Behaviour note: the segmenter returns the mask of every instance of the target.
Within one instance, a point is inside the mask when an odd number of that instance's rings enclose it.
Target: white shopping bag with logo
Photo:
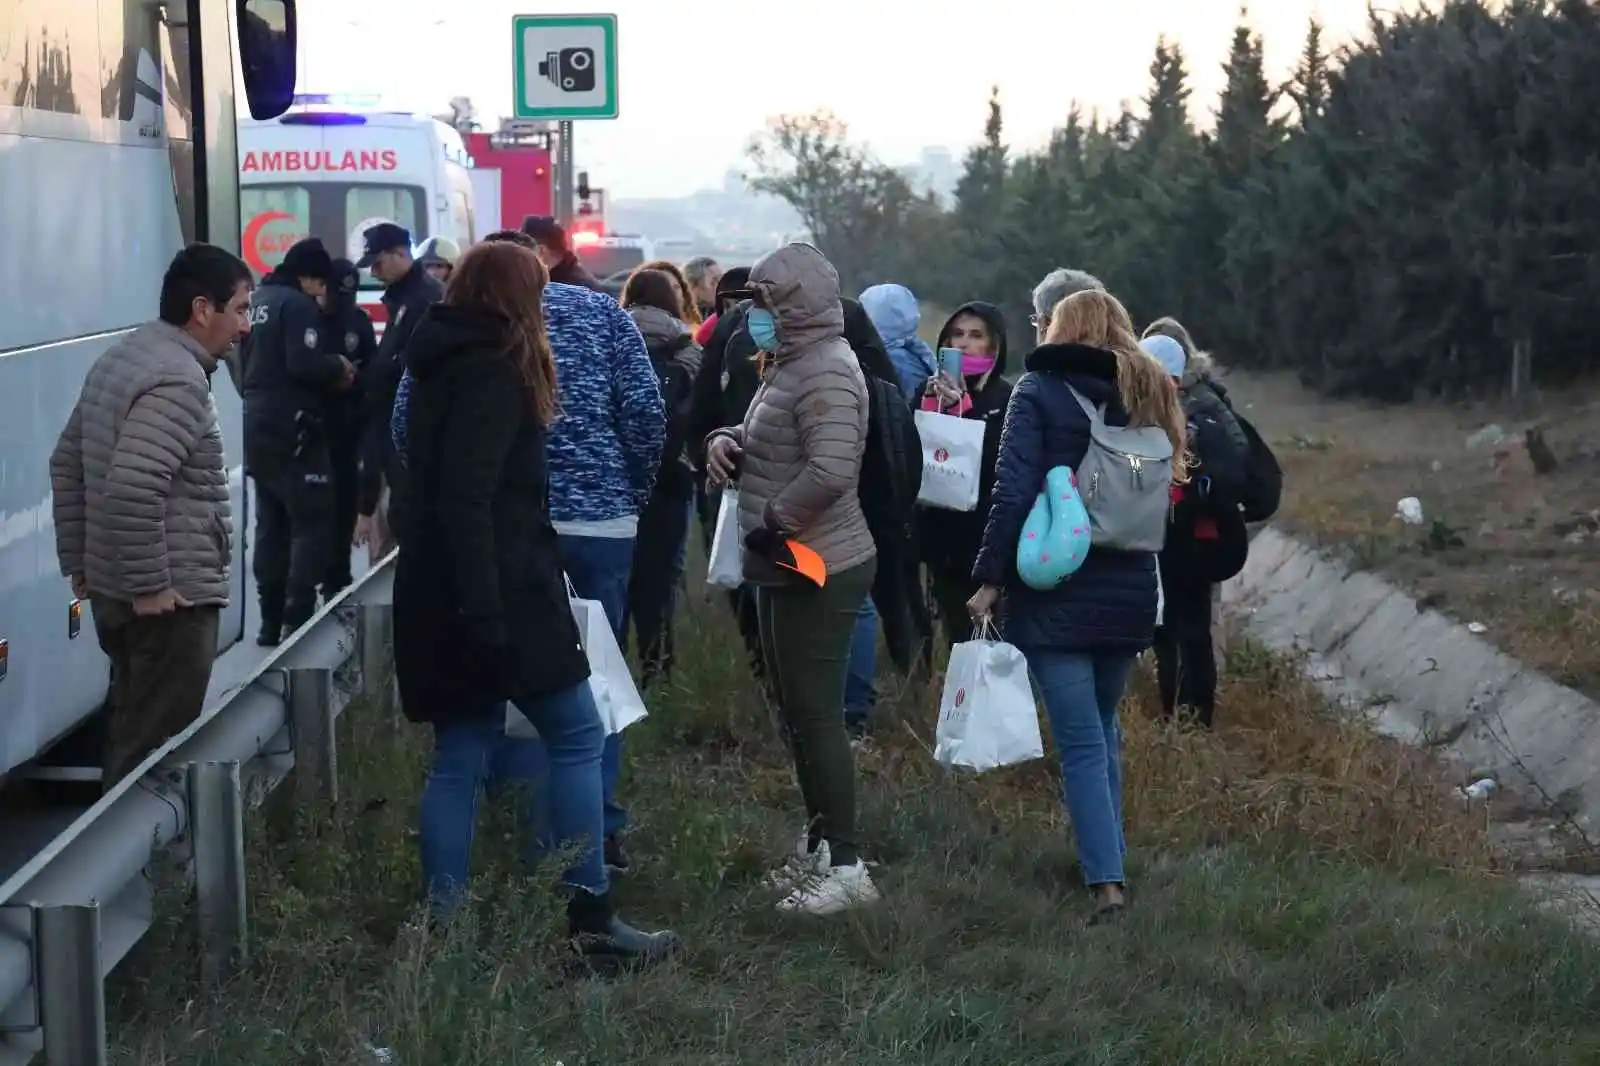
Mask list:
[[[1017,648],[992,638],[993,630],[985,627],[985,632],[975,633],[973,640],[955,645],[946,673],[936,734],[935,759],[943,765],[969,768],[980,772],[1043,757],[1043,741],[1025,659]]]
[[[979,496],[985,422],[978,420],[919,410],[914,416],[923,451],[922,476],[918,504],[961,512],[972,512],[976,507]]]
[[[647,710],[602,605],[596,601],[576,597],[569,580],[568,585],[570,605],[591,670],[589,683],[600,718],[608,735],[618,733],[647,715]],[[506,734],[513,737],[537,737],[537,729],[512,703],[507,705]]]
[[[707,583],[712,586],[727,589],[738,589],[743,583],[743,542],[740,535],[738,517],[738,490],[730,487],[723,490],[714,529],[708,566]]]

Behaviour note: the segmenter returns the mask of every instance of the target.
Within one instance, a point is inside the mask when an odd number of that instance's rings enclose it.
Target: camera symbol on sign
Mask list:
[[[595,54],[593,49],[588,47],[576,47],[547,52],[544,59],[538,64],[538,73],[566,92],[587,92],[595,89]]]

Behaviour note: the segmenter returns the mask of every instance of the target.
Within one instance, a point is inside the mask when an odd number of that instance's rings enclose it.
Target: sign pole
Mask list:
[[[573,138],[574,122],[562,119],[557,126],[558,155],[556,166],[556,219],[564,228],[572,225],[574,209],[574,157]]]

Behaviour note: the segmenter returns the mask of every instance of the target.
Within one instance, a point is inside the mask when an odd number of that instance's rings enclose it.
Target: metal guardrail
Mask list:
[[[392,676],[392,593],[396,554],[392,553],[265,659],[232,693],[151,756],[0,886],[0,1066],[24,1066],[42,1052],[47,1066],[104,1066],[107,1060],[104,981],[153,923],[153,886],[143,873],[152,860],[176,849],[188,860],[196,892],[201,977],[217,981],[248,957],[243,822],[247,803],[265,797],[295,768],[296,795],[312,803],[337,798],[335,723],[350,698],[333,677],[353,664],[359,671],[361,691]]]

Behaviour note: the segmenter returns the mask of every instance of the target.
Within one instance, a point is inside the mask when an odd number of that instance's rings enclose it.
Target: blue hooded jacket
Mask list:
[[[860,301],[881,337],[896,370],[900,389],[906,400],[914,406],[919,403],[927,382],[939,369],[936,355],[917,333],[921,313],[915,297],[905,286],[897,284],[880,284],[868,288],[861,294]]]

